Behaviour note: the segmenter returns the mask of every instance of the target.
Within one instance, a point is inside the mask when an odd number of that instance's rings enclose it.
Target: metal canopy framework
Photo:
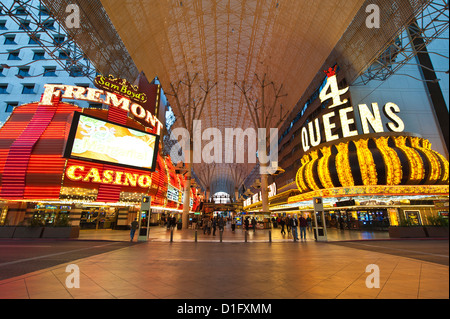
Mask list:
[[[399,29],[398,35],[389,43],[387,47],[373,62],[357,80],[352,83],[352,85],[364,85],[373,80],[380,81],[384,81],[394,74],[401,75],[396,72],[405,65],[410,64],[413,59],[419,54],[427,53],[427,46],[433,41],[440,38],[449,29],[449,11],[448,0],[434,0],[427,5],[415,18],[411,23]],[[419,46],[414,44],[419,37],[422,40]],[[413,34],[410,29],[413,26],[415,29]],[[442,73],[449,70],[441,70]]]
[[[207,106],[202,115],[202,129],[217,128],[222,132],[222,151],[227,152],[224,142],[225,128],[245,128],[252,127],[251,119],[245,106],[244,98],[235,84],[244,81],[254,88],[253,96],[258,97],[255,73],[261,77],[266,73],[268,78],[279,86],[283,84],[288,95],[283,101],[284,109],[288,110],[293,106],[339,40],[362,5],[363,0],[300,1],[296,0],[284,1],[255,0],[249,1],[127,1],[104,0],[103,5],[137,67],[149,75],[158,77],[166,91],[172,83],[186,80],[186,74],[198,74],[198,85],[211,81],[218,84],[208,98]],[[230,191],[234,182],[226,163],[217,164],[211,181],[214,191]]]
[[[78,77],[82,76],[87,77],[93,81],[96,75],[96,71],[95,67],[78,46],[72,38],[66,36],[66,30],[58,23],[55,25],[56,20],[46,8],[41,1],[35,0],[28,0],[26,1],[16,0],[11,2],[9,6],[3,6],[3,13],[9,16],[14,22],[18,24],[23,33],[25,33],[36,43],[36,47],[40,47],[54,60],[59,64],[62,69],[68,72],[71,76]],[[40,37],[43,33],[48,37]],[[62,53],[65,58],[60,58]],[[8,31],[2,34],[8,34]]]
[[[85,55],[94,63],[97,70],[102,73],[107,75],[111,74],[134,81],[138,75],[139,72],[129,54],[118,34],[105,11],[100,1],[82,1],[60,0],[38,0],[48,9],[50,14],[58,20],[61,27],[69,37],[70,40],[75,42],[82,48]],[[71,12],[69,5],[76,4],[79,9],[79,13],[80,23],[79,27],[67,27],[66,20]],[[37,0],[28,1],[18,0],[14,2],[25,3],[36,2]]]
[[[331,0],[321,1],[275,0],[186,0],[182,1],[118,0],[42,0],[61,22],[65,19],[67,5],[74,3],[81,8],[81,28],[67,30],[82,48],[101,73],[125,77],[133,81],[138,69],[144,71],[147,77],[158,76],[164,89],[185,80],[187,74],[198,74],[199,86],[208,82],[217,83],[216,88],[209,95],[202,117],[202,129],[218,128],[224,137],[224,128],[247,128],[252,126],[250,115],[245,106],[243,96],[235,84],[244,82],[253,87],[250,97],[259,97],[256,75],[265,75],[278,86],[282,84],[287,95],[282,101],[284,110],[292,111],[331,53],[335,51],[344,63],[343,67],[352,80],[363,73],[385,47],[398,33],[430,1],[422,0]],[[233,179],[227,164],[217,164],[211,182],[214,191],[229,191]],[[367,17],[366,8],[371,3],[379,4],[383,29],[368,29],[365,23]],[[193,166],[196,172],[206,164],[197,164]],[[251,172],[253,167],[247,164],[247,173]],[[173,128],[182,125],[178,120]],[[198,94],[200,98],[202,90],[198,87]],[[184,96],[185,106],[189,96]]]

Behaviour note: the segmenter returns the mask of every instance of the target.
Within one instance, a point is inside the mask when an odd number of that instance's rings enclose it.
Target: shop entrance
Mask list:
[[[68,219],[71,207],[71,206],[48,205],[40,204],[35,205],[35,210],[32,217],[34,219],[38,219],[44,222],[46,226],[51,226],[55,224],[55,222],[64,218]]]
[[[117,223],[117,219],[118,215],[116,210],[114,207],[84,206],[81,213],[80,224],[80,229],[113,229]]]
[[[387,231],[389,226],[389,221],[387,209],[362,209],[360,210],[349,210],[331,211],[327,212],[328,217],[329,221],[329,227],[334,227],[340,229],[358,230],[381,231]]]

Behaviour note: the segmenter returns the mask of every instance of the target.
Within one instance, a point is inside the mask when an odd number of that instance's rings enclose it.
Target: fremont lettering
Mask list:
[[[163,125],[156,116],[139,104],[137,103],[133,103],[129,98],[118,95],[114,93],[94,88],[89,88],[67,85],[61,85],[45,84],[44,86],[45,90],[39,105],[52,105],[52,101],[53,97],[60,97],[66,99],[70,99],[87,101],[104,104],[112,107],[116,107],[132,113],[135,117],[143,120],[151,126],[156,128],[156,134],[160,135]],[[104,98],[100,97],[104,94]]]

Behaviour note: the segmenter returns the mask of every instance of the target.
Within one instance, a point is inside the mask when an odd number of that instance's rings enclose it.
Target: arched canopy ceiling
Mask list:
[[[293,107],[343,34],[364,1],[360,0],[337,0],[315,1],[293,0],[186,0],[181,1],[101,0],[102,4],[138,69],[143,71],[149,78],[158,76],[165,90],[173,83],[186,80],[186,74],[198,74],[196,85],[197,94],[202,93],[197,87],[209,80],[217,85],[211,92],[201,117],[202,128],[215,127],[224,132],[225,128],[247,128],[253,126],[242,95],[234,83],[246,82],[254,87],[252,94],[258,95],[255,74],[267,74],[267,79],[278,85],[283,84],[283,91],[288,94],[282,101],[284,110],[288,111]],[[214,179],[216,191],[228,191],[230,179],[229,167],[217,165]],[[169,97],[171,105],[176,103]],[[181,125],[181,120],[174,125]]]

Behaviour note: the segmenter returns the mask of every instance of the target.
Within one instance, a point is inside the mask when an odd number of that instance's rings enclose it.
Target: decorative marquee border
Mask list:
[[[322,189],[313,191],[290,197],[287,203],[294,203],[313,199],[313,197],[346,197],[370,195],[444,195],[449,195],[449,185],[374,185],[372,186],[363,186],[345,187]]]

